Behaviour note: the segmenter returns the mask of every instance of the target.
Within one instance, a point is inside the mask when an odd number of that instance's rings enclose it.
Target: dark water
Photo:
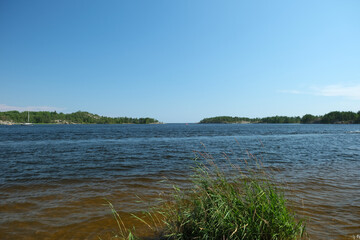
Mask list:
[[[193,163],[194,151],[209,151],[220,162],[224,160],[222,153],[227,154],[231,160],[247,158],[247,150],[260,158],[265,166],[277,168],[276,177],[284,181],[294,209],[302,216],[308,217],[308,231],[312,239],[360,239],[360,125],[277,125],[267,124],[231,125],[166,124],[162,125],[46,125],[24,126],[0,126],[0,239],[92,239],[109,234],[110,229],[115,227],[108,208],[104,204],[104,198],[112,201],[122,215],[145,209],[145,204],[137,203],[136,195],[139,195],[148,202],[153,202],[157,194],[167,188],[160,180],[165,177],[182,185],[188,184],[189,166]]]

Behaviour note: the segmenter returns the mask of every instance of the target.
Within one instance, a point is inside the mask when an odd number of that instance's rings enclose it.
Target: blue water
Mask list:
[[[210,124],[206,125],[194,124],[164,124],[162,125],[44,125],[22,126],[0,126],[0,233],[11,232],[18,238],[23,234],[23,229],[30,231],[43,230],[44,226],[61,226],[71,223],[85,222],[104,213],[98,210],[84,215],[73,206],[59,216],[55,211],[74,202],[83,202],[87,199],[94,199],[103,196],[116,199],[130,210],[136,208],[135,204],[131,205],[127,195],[140,193],[149,194],[164,187],[156,181],[164,177],[184,183],[190,173],[189,166],[193,163],[194,151],[206,151],[212,154],[217,161],[224,162],[224,152],[232,162],[248,158],[247,151],[263,161],[264,166],[277,168],[278,177],[282,179],[294,190],[295,196],[302,199],[304,206],[298,209],[304,216],[309,216],[313,219],[309,224],[309,232],[318,239],[337,238],[345,238],[360,233],[360,156],[360,125],[321,125],[275,124]],[[23,222],[21,231],[12,223]],[[38,222],[38,228],[31,223]]]

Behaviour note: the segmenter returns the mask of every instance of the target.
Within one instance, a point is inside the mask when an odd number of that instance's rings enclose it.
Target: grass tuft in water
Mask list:
[[[173,196],[173,202],[167,205],[164,211],[161,211],[165,224],[164,231],[165,235],[172,239],[271,239],[297,239],[301,238],[304,232],[304,226],[301,221],[296,222],[295,215],[288,210],[286,206],[286,201],[282,192],[268,180],[265,174],[258,171],[247,171],[246,175],[242,172],[236,177],[229,177],[216,166],[212,161],[208,161],[206,164],[202,163],[197,164],[193,178],[193,188],[191,193],[175,188],[175,192]]]
[[[162,222],[160,230],[158,223],[155,228],[157,232],[161,231],[163,238],[176,240],[195,239],[203,240],[232,239],[270,240],[299,239],[303,237],[305,228],[303,222],[295,220],[295,215],[286,206],[286,201],[283,192],[270,181],[270,177],[256,164],[255,171],[247,166],[245,172],[230,164],[232,171],[236,169],[237,174],[229,174],[229,170],[223,171],[207,156],[204,162],[197,161],[192,178],[194,188],[182,190],[174,185],[174,192],[170,199],[164,199],[163,204],[155,210],[150,211],[157,216],[160,216]],[[122,231],[123,239],[135,239],[131,232]],[[123,222],[117,221],[119,228],[123,226]]]

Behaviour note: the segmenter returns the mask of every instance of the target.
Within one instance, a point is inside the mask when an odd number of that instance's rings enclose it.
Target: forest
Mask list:
[[[23,123],[27,122],[39,124],[43,123],[46,124],[56,123],[61,124],[148,124],[159,123],[159,121],[153,118],[140,118],[118,117],[113,118],[101,116],[87,112],[80,111],[69,114],[45,111],[31,112],[8,111],[6,112],[0,112],[0,121],[6,121],[16,123]],[[27,120],[29,115],[29,121]]]
[[[209,123],[268,123],[292,123],[315,124],[353,124],[360,123],[360,110],[357,113],[349,111],[333,111],[321,116],[311,115],[312,114],[307,114],[302,117],[298,116],[293,117],[283,116],[278,116],[259,118],[236,117],[226,116],[221,116],[209,118],[204,118],[199,122],[204,124]]]

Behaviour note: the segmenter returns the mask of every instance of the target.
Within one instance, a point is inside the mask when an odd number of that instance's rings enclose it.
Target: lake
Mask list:
[[[276,169],[275,177],[284,183],[291,206],[300,216],[308,218],[307,229],[312,239],[349,239],[360,234],[360,125],[250,124],[161,124],[157,125],[44,125],[22,126],[0,126],[0,239],[98,239],[98,236],[109,236],[116,226],[105,200],[111,201],[130,225],[134,221],[127,214],[146,210],[148,204],[154,204],[159,193],[168,190],[169,185],[160,180],[166,178],[182,186],[188,186],[190,171],[196,151],[205,151],[211,153],[220,165],[225,161],[224,154],[232,161],[241,161],[248,158],[248,152],[260,159],[266,168]],[[137,203],[137,195],[146,201]]]

